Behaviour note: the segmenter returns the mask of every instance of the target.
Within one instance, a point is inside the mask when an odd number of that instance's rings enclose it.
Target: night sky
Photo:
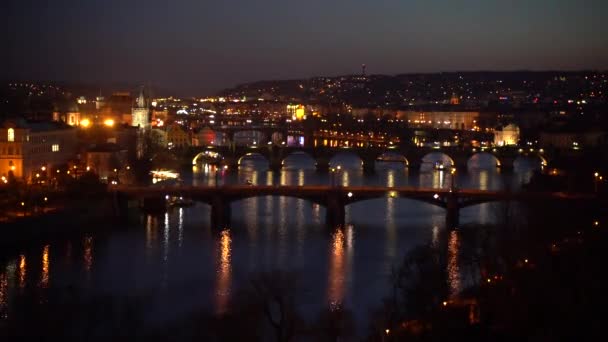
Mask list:
[[[369,73],[394,74],[398,73],[479,70],[608,69],[608,23],[608,1],[604,0],[419,0],[172,0],[2,0],[0,4],[0,21],[3,50],[0,54],[0,79],[54,80],[105,84],[118,82],[147,83],[185,95],[202,95],[242,82],[266,79],[283,79],[358,73],[362,63],[366,63]]]

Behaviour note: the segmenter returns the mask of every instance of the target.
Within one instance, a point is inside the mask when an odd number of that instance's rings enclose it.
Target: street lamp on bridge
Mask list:
[[[451,176],[450,183],[450,192],[455,190],[455,180],[456,168],[454,167],[452,167],[450,171]]]

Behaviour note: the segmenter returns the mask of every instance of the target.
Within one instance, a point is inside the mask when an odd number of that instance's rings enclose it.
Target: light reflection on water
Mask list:
[[[225,230],[220,233],[218,241],[219,247],[218,245],[219,253],[219,258],[217,262],[217,274],[216,297],[216,314],[224,314],[228,309],[228,303],[230,295],[231,277],[231,258],[232,254],[231,247],[232,241],[229,230]]]
[[[9,303],[8,284],[7,274],[3,272],[1,273],[0,274],[0,322],[8,317],[8,304]]]
[[[345,275],[345,241],[344,233],[342,228],[338,228],[333,234],[332,239],[332,247],[330,250],[329,274],[328,297],[331,306],[337,306],[341,303],[344,297]]]
[[[75,269],[83,270],[96,281],[79,283],[75,285],[119,288],[124,287],[123,291],[145,291],[166,286],[162,296],[176,302],[181,298],[170,290],[175,286],[187,303],[198,302],[203,308],[218,313],[227,312],[233,291],[247,284],[247,274],[277,267],[301,273],[306,282],[308,298],[315,312],[328,301],[332,303],[343,303],[354,310],[358,318],[364,320],[370,305],[378,305],[388,289],[388,280],[391,270],[413,246],[430,242],[435,247],[448,249],[448,270],[453,294],[462,286],[458,261],[459,240],[457,235],[443,233],[445,214],[443,209],[412,200],[388,197],[351,204],[346,208],[348,225],[341,229],[328,231],[324,226],[326,208],[300,199],[268,196],[242,200],[232,204],[232,225],[230,230],[218,232],[209,229],[209,208],[202,204],[173,210],[159,217],[145,216],[141,223],[120,231],[73,240],[74,252],[69,254]],[[31,251],[19,251],[15,256],[14,282],[5,271],[4,299],[14,293],[10,287],[17,287],[23,291],[36,286],[43,287],[56,285],[61,272],[70,272],[70,268],[64,269],[51,265],[52,255],[65,255],[66,241],[60,240]],[[367,175],[359,168],[344,168],[336,177],[336,184],[349,185],[448,187],[451,181],[451,173],[433,170],[421,171],[404,168],[403,163],[377,162],[381,165],[375,175]],[[266,166],[246,165],[237,172],[217,174],[220,184],[243,184],[248,179],[255,184],[309,185],[330,183],[331,175],[318,173],[310,169],[297,169],[297,155],[290,158],[290,169],[271,173]],[[530,169],[520,164],[513,174],[492,167],[472,167],[467,170],[458,170],[455,180],[457,187],[492,190],[516,186],[530,174]],[[495,219],[493,204],[485,204],[461,210],[461,223],[477,222],[486,223]],[[191,183],[215,185],[216,172],[194,174]],[[181,290],[179,284],[194,284],[196,291]],[[341,160],[345,166],[361,163],[357,160]],[[39,267],[40,249],[42,248],[42,267]],[[303,163],[310,167],[310,160],[306,159]],[[0,264],[0,270],[6,269],[5,265]]]
[[[50,246],[46,245],[43,249],[42,258],[42,266],[41,279],[40,283],[42,288],[47,288],[49,284],[49,268],[50,264],[49,255],[49,250]]]
[[[19,264],[19,288],[22,289],[25,287],[25,283],[27,271],[26,257],[22,253],[19,258],[20,259]]]
[[[93,260],[93,255],[92,251],[93,247],[93,238],[91,237],[85,237],[84,240],[84,244],[83,263],[84,267],[87,277],[89,277],[92,268]]]
[[[448,277],[450,288],[450,298],[452,299],[459,295],[462,290],[461,279],[461,274],[459,262],[460,241],[458,231],[451,231],[449,235],[448,246],[448,257],[447,263]]]

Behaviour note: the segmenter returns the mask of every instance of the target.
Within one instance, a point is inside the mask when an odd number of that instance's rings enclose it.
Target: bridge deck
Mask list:
[[[402,197],[418,199],[440,200],[449,196],[457,197],[467,201],[484,202],[489,201],[506,200],[527,201],[560,199],[569,200],[578,200],[595,199],[595,194],[581,194],[557,192],[519,192],[466,189],[460,189],[453,191],[445,189],[410,187],[383,187],[361,186],[336,186],[318,185],[296,186],[237,185],[226,185],[224,186],[194,186],[136,187],[114,186],[112,190],[136,197],[161,196],[169,195],[174,196],[204,197],[219,196],[234,200],[244,198],[264,196],[282,196],[317,199],[332,195],[343,197],[350,203],[362,200],[383,197]]]

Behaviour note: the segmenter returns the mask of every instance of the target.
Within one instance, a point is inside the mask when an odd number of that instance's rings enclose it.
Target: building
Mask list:
[[[76,157],[77,147],[77,140],[76,129],[62,122],[27,122],[22,120],[6,121],[0,126],[0,175],[9,178],[14,177],[28,182],[50,175],[51,169],[64,165]]]
[[[518,126],[514,124],[510,124],[500,128],[496,129],[494,132],[494,143],[496,146],[500,146],[517,145],[519,140],[520,134],[520,130]]]
[[[577,150],[586,147],[595,147],[607,144],[608,142],[608,133],[596,130],[592,131],[566,131],[548,130],[540,133],[539,140],[540,146],[546,148],[567,149],[571,148]]]
[[[471,130],[476,128],[480,115],[478,111],[464,111],[444,110],[419,111],[401,110],[396,112],[395,119],[407,122],[410,127],[417,128],[431,128],[442,129],[465,130]]]
[[[263,133],[264,132],[252,130],[247,131],[238,131],[233,134],[232,141],[236,146],[250,146],[257,145],[261,144],[264,139],[265,141],[265,137]]]
[[[86,152],[86,164],[87,170],[93,171],[99,176],[101,180],[107,181],[112,178],[117,178],[120,173],[124,173],[124,169],[127,167],[128,151],[117,144],[113,143],[106,143],[95,146]]]
[[[152,125],[157,127],[161,127],[167,122],[169,115],[169,113],[167,109],[159,110],[153,110],[152,113]]]
[[[217,136],[216,133],[210,127],[205,127],[200,130],[194,133],[192,139],[192,146],[205,146],[214,145],[220,142],[216,140]]]
[[[135,105],[132,109],[132,126],[139,127],[143,129],[146,129],[150,127],[150,110],[146,99],[144,95],[143,86],[138,97],[136,100]]]
[[[301,104],[297,105],[293,105],[289,104],[288,106],[287,104],[287,113],[290,118],[295,121],[295,120],[300,121],[306,119],[306,108],[302,105]]]
[[[79,107],[81,101],[79,98],[79,104],[73,101],[66,100],[61,102],[62,103],[55,104],[53,114],[53,121],[61,121],[71,126],[76,126],[80,125],[81,115]],[[87,104],[85,102],[81,104]]]
[[[181,125],[175,123],[167,126],[166,132],[167,146],[170,148],[178,147],[178,148],[182,147],[186,147],[191,145],[191,138],[189,132],[184,129]]]

